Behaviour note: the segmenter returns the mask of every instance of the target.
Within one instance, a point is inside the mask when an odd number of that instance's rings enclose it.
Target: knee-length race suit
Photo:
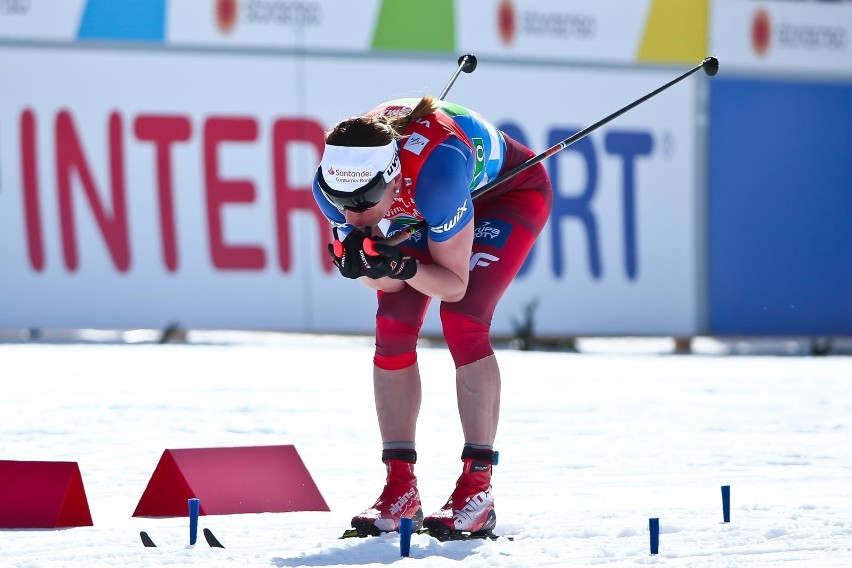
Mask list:
[[[473,191],[533,156],[533,152],[494,127],[473,110],[445,101],[437,101],[441,109],[408,124],[398,142],[404,183],[385,217],[385,235],[389,236],[407,225],[425,221],[427,226],[399,246],[424,264],[432,262],[426,240],[447,241],[471,222],[475,223],[469,282],[465,296],[458,302],[441,302],[440,314],[444,336],[457,368],[493,354],[489,334],[492,317],[497,304],[522,265],[549,216],[552,199],[551,185],[544,166],[539,163],[471,202]],[[431,298],[407,285],[402,291],[392,293],[378,292],[375,364],[382,369],[403,369],[416,362],[416,342]],[[342,213],[327,200],[314,179],[313,189],[314,197],[326,217],[344,233],[349,228]],[[400,99],[377,106],[369,114],[409,114],[420,99]]]

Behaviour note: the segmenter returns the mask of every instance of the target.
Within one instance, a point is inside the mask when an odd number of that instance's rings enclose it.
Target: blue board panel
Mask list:
[[[727,80],[720,78],[711,81],[709,193],[709,302],[710,332],[714,334],[817,335],[852,335],[852,85],[761,80]]]
[[[78,39],[96,40],[162,42],[164,38],[165,22],[165,0],[87,0],[78,32]]]

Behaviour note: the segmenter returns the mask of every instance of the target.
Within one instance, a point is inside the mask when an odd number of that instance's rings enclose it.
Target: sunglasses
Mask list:
[[[353,191],[338,191],[331,188],[326,182],[323,175],[321,166],[317,171],[317,181],[326,198],[340,211],[347,210],[355,212],[362,212],[378,204],[384,195],[389,182],[384,180],[384,174],[382,170],[366,184]]]

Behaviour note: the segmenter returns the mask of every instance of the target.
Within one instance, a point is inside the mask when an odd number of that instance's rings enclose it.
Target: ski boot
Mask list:
[[[464,540],[474,538],[496,538],[492,531],[496,525],[496,517],[491,482],[492,467],[497,461],[497,452],[465,448],[462,454],[463,472],[457,481],[455,489],[445,505],[440,510],[424,519],[423,524],[431,536],[440,540]]]
[[[358,537],[377,536],[383,533],[398,531],[400,518],[411,518],[414,532],[422,527],[423,515],[416,477],[413,472],[417,452],[405,450],[384,450],[382,456],[387,469],[387,477],[386,484],[381,494],[374,504],[353,518],[351,524]]]

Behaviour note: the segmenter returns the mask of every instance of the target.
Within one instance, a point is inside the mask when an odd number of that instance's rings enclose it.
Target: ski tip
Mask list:
[[[140,531],[140,538],[145,548],[146,547],[156,547],[156,545],[148,534],[144,531]]]
[[[203,532],[205,539],[210,547],[219,548],[225,548],[221,543],[215,536],[210,529],[204,527]]]

